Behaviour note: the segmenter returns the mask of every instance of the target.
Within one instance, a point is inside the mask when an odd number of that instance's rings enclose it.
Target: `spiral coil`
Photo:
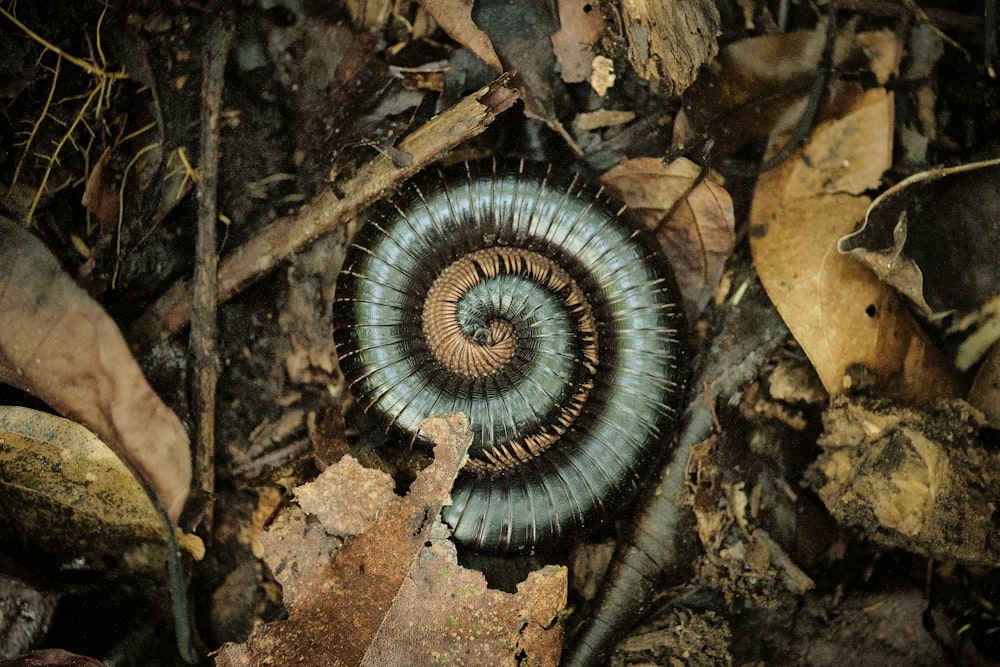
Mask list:
[[[685,374],[685,358],[680,340],[685,324],[673,278],[653,239],[625,209],[575,175],[538,165],[487,161],[420,176],[389,201],[376,208],[353,242],[338,280],[334,304],[334,337],[342,370],[358,403],[391,429],[412,441],[420,438],[419,423],[433,413],[465,411],[475,432],[469,462],[457,479],[443,517],[457,541],[477,551],[502,554],[525,553],[559,545],[612,519],[656,469],[669,441]]]

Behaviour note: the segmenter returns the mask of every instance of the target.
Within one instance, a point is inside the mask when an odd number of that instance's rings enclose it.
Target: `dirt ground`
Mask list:
[[[635,612],[613,635],[611,654],[573,665],[1000,665],[1000,490],[996,243],[1000,234],[995,3],[909,0],[625,2],[475,2],[448,1],[298,0],[0,3],[0,223],[0,292],[0,403],[57,412],[88,426],[144,478],[181,531],[183,592],[168,587],[159,548],[119,522],[107,541],[84,536],[71,502],[57,492],[69,463],[53,464],[34,487],[2,467],[0,654],[11,665],[96,664],[52,652],[18,659],[32,649],[62,649],[111,665],[182,665],[173,628],[190,612],[192,654],[204,664],[336,664],[319,649],[336,634],[369,664],[554,664],[594,617],[607,566],[646,498],[674,483],[664,529],[675,546],[650,591],[629,593]],[[396,442],[353,401],[337,361],[330,305],[346,248],[369,208],[429,165],[492,158],[521,158],[580,173],[633,208],[661,242],[684,296],[691,379],[663,474],[617,520],[566,548],[508,560],[459,551],[426,520],[408,542],[381,530],[379,521],[404,520],[418,496],[439,509],[451,483],[429,493],[443,457]],[[407,635],[442,605],[444,624],[460,615],[456,597],[408,599],[403,580],[420,581],[423,565],[475,599],[476,630]],[[156,414],[130,437],[106,395],[147,396]],[[377,566],[395,574],[386,591],[369,589],[356,572]],[[326,478],[348,453],[363,465],[335,484]],[[32,371],[15,351],[64,361]],[[360,491],[330,518],[330,505],[346,487]],[[420,659],[393,652],[410,641],[424,643]],[[16,451],[40,458],[45,434]],[[511,623],[518,642],[486,631]],[[118,390],[119,376],[136,361],[140,370]],[[54,513],[22,511],[51,498]],[[120,440],[93,425],[108,416]],[[170,452],[188,460],[192,469],[165,463]],[[329,586],[349,593],[323,601]]]

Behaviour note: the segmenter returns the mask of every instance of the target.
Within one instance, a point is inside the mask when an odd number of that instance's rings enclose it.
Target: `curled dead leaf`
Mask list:
[[[0,304],[8,324],[0,330],[0,379],[43,399],[58,412],[85,425],[143,476],[157,493],[174,521],[179,516],[190,486],[191,468],[188,437],[178,417],[161,401],[144,378],[121,333],[105,311],[66,275],[56,259],[40,241],[12,220],[0,216]]]
[[[658,158],[636,158],[623,161],[603,175],[600,180],[643,220],[647,227],[654,231],[674,269],[689,321],[694,321],[709,301],[721,278],[725,264],[735,245],[735,218],[731,196],[710,175],[700,180],[701,172],[699,167],[684,157],[664,166]]]
[[[907,403],[920,403],[937,396],[959,396],[963,390],[950,364],[930,342],[895,292],[876,279],[870,272],[836,251],[837,240],[852,229],[864,215],[870,200],[857,194],[877,185],[882,172],[891,164],[893,97],[882,88],[856,93],[842,115],[818,125],[805,147],[762,176],[758,182],[750,215],[751,250],[760,279],[773,303],[814,366],[827,392],[834,396],[849,389],[856,368],[865,368],[877,377],[883,394]]]
[[[963,370],[976,363],[995,341],[1000,329],[992,322],[996,308],[989,303],[1000,293],[1000,274],[997,270],[995,249],[1000,239],[1000,198],[995,187],[1000,174],[1000,158],[946,168],[939,168],[913,175],[881,194],[871,205],[860,229],[840,239],[838,249],[853,256],[871,269],[879,278],[895,288],[910,300],[924,318],[937,321],[953,315],[957,321],[951,329],[967,337],[960,347],[956,364]],[[977,335],[992,330],[992,335]]]

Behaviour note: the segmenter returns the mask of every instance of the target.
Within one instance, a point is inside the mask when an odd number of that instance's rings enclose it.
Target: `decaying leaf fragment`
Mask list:
[[[683,295],[689,321],[695,321],[711,297],[721,278],[725,263],[735,244],[735,218],[732,201],[727,191],[709,175],[699,182],[700,168],[685,157],[664,166],[659,158],[636,158],[623,161],[604,174],[600,180],[643,220],[647,227],[654,230],[675,271],[679,287]]]
[[[304,512],[317,517],[328,532],[336,536],[347,537],[365,532],[374,525],[380,512],[389,505],[395,497],[392,477],[383,471],[364,467],[348,454],[322,472],[317,480],[306,483],[296,488],[296,500]]]
[[[284,588],[288,620],[257,626],[246,644],[225,644],[215,662],[221,666],[244,666],[264,664],[391,665],[457,664],[495,666],[526,664],[557,665],[563,637],[558,615],[566,601],[566,569],[553,567],[531,574],[514,595],[487,589],[483,575],[456,566],[454,549],[437,517],[473,438],[464,414],[429,418],[421,427],[436,444],[434,462],[418,474],[406,497],[386,499],[372,475],[361,473],[366,490],[359,495],[376,499],[344,512],[376,516],[371,529],[352,538],[331,560],[332,540],[293,505],[262,539],[269,564]],[[328,468],[307,493],[306,507],[330,500],[348,484],[352,463],[338,471]],[[323,522],[328,519],[328,507],[316,516]],[[339,489],[325,487],[335,478]],[[384,489],[391,489],[391,480],[383,479]]]
[[[557,667],[561,653],[563,630],[558,616],[566,603],[567,571],[565,567],[550,565],[532,573],[518,585],[516,595],[488,588],[482,573],[458,566],[455,546],[450,540],[432,535],[397,597],[382,629],[369,649],[364,664],[374,667],[389,665],[428,665],[446,662],[483,667],[516,667],[523,664]],[[446,528],[439,523],[440,535],[446,535]]]
[[[503,70],[512,73],[512,82],[519,92],[524,105],[524,112],[527,117],[542,121],[568,139],[559,117],[568,105],[568,95],[556,73],[556,59],[550,38],[558,29],[558,19],[550,3],[526,3],[512,6],[507,0],[476,0],[471,17],[487,35],[496,52]]]
[[[834,517],[843,524],[860,528],[875,542],[943,560],[993,567],[1000,561],[1000,533],[995,522],[996,500],[1000,495],[1000,457],[977,442],[978,433],[983,424],[983,416],[962,400],[934,401],[919,413],[885,401],[865,400],[854,402],[840,397],[824,415],[824,433],[819,441],[822,453],[805,477]]]
[[[0,667],[6,667],[4,660],[22,655],[41,642],[49,632],[60,597],[59,592],[47,588],[44,583],[34,580],[29,572],[0,572]],[[8,564],[6,570],[18,570]]]
[[[604,31],[605,24],[600,4],[597,0],[558,0],[557,5],[560,28],[552,37],[553,50],[560,67],[562,79],[568,83],[579,83],[589,79],[593,68],[592,64],[596,53],[594,46]]]
[[[56,259],[40,241],[14,221],[0,216],[0,309],[4,314],[4,325],[0,330],[0,379],[43,399],[58,412],[85,425],[118,454],[133,465],[157,493],[173,520],[179,516],[190,486],[191,468],[188,438],[178,417],[161,401],[144,378],[119,329],[102,308],[66,275]]]
[[[929,341],[896,292],[877,280],[874,275],[836,250],[836,242],[863,218],[870,201],[861,192],[878,186],[881,174],[891,163],[893,97],[884,89],[863,90],[844,84],[834,105],[843,111],[837,117],[819,124],[805,146],[759,179],[750,215],[751,252],[761,281],[780,314],[814,366],[827,392],[833,396],[850,389],[858,368],[873,372],[882,394],[907,403],[920,403],[936,396],[959,396],[962,388],[949,364]]]
[[[23,407],[0,406],[0,527],[5,538],[28,547],[35,556],[51,559],[53,564],[78,558],[100,562],[108,556],[119,556],[133,548],[164,542],[163,525],[142,487],[114,452],[80,424],[57,416]]]
[[[997,223],[1000,204],[996,183],[1000,176],[1000,160],[996,159],[921,172],[909,177],[883,193],[872,202],[861,228],[840,240],[838,249],[855,257],[910,299],[927,319],[936,319],[950,312],[969,313],[1000,292],[1000,275],[997,271],[995,247],[1000,237],[1000,227]]]

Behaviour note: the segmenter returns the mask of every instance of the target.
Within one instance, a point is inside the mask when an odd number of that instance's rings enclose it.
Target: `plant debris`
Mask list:
[[[286,664],[306,662],[319,653],[332,665],[376,665],[457,661],[470,665],[514,665],[529,656],[533,664],[557,665],[563,637],[557,615],[565,604],[566,568],[551,567],[533,574],[519,586],[517,595],[487,590],[483,574],[460,568],[445,529],[434,517],[438,515],[472,438],[466,417],[458,414],[431,418],[421,427],[435,443],[435,462],[419,473],[405,498],[393,496],[389,479],[348,459],[328,468],[317,480],[299,491],[301,510],[315,515],[329,534],[341,535],[352,526],[370,525],[334,554],[316,529],[304,524],[303,515],[291,512],[265,536],[265,558],[283,583],[289,619],[258,626],[244,645],[225,645],[215,663],[221,666],[255,665],[265,660]],[[375,516],[345,523],[343,516],[367,512],[374,508]],[[410,616],[415,607],[423,609],[418,623]]]
[[[574,0],[513,4],[504,0],[224,0],[207,13],[197,4],[136,0],[128,3],[7,2],[0,9],[0,272],[2,404],[58,413],[91,431],[156,490],[188,542],[172,573],[174,610],[155,557],[160,531],[113,518],[129,501],[121,466],[87,476],[92,460],[52,434],[6,435],[4,490],[22,493],[4,504],[0,562],[9,590],[0,607],[0,653],[9,664],[135,664],[180,667],[196,647],[222,664],[458,664],[673,665],[994,664],[1000,662],[1000,562],[996,547],[996,441],[1000,420],[997,170],[1000,128],[994,0],[837,0],[833,2]],[[658,237],[683,292],[693,370],[676,434],[664,434],[664,468],[629,513],[581,543],[519,559],[492,559],[455,549],[436,517],[462,459],[458,449],[403,441],[367,417],[344,383],[332,337],[334,290],[346,248],[374,205],[426,168],[482,158],[518,158],[577,173],[624,201]],[[187,607],[201,640],[175,642],[168,618],[183,632]],[[60,517],[88,518],[59,524],[37,517],[51,499]],[[198,445],[194,490],[188,433]],[[195,281],[205,288],[193,309]]]

